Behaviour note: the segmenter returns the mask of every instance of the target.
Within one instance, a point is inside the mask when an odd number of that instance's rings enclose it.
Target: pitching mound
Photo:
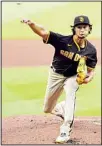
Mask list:
[[[48,116],[26,116],[10,117],[2,119],[2,144],[55,144],[55,140],[59,133],[59,128],[63,121],[60,117],[55,116],[51,115],[46,115]],[[71,139],[69,142],[69,144],[101,144],[101,123],[100,118],[95,118],[95,117],[93,118],[75,118],[74,124],[73,126],[73,130],[71,134]]]

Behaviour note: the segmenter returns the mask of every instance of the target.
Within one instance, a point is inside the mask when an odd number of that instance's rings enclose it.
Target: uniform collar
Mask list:
[[[73,40],[75,44],[77,47],[78,51],[80,51],[80,47],[74,38],[73,36]],[[85,40],[85,48],[87,45],[87,40]]]

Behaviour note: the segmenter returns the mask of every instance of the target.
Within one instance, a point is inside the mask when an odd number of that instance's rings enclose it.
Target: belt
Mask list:
[[[51,69],[56,73],[60,74],[64,76],[64,74],[60,73],[52,66],[51,65]]]

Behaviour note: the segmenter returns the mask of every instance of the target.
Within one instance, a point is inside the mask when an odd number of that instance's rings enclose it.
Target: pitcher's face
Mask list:
[[[90,29],[89,25],[83,24],[84,25],[79,25],[75,26],[75,34],[81,39],[86,38],[88,35],[90,31]]]

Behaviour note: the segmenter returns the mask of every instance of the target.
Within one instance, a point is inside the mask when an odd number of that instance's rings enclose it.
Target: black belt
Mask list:
[[[51,66],[51,70],[52,68],[54,72],[60,74],[64,76],[64,74],[63,73],[59,73],[53,66]]]
[[[55,73],[56,71],[56,69],[52,66],[51,65],[51,70],[52,68]]]

